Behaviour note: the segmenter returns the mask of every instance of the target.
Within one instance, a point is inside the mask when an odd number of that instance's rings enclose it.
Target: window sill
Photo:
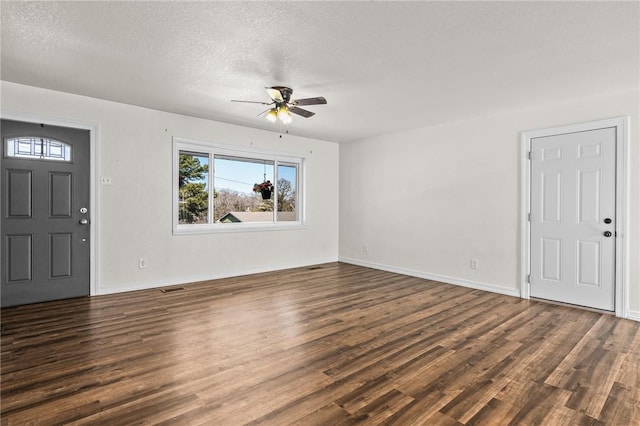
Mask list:
[[[219,223],[213,224],[191,225],[178,225],[178,227],[173,229],[173,235],[190,235],[201,234],[224,233],[253,232],[286,231],[307,229],[303,222],[282,222],[280,223],[246,223],[240,224],[236,223],[224,224]]]

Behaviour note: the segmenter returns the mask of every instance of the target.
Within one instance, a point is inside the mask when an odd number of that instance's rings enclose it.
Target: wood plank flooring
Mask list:
[[[335,262],[317,268],[303,268],[185,285],[183,290],[165,293],[151,290],[2,309],[1,369],[2,425],[27,424],[127,425],[146,424],[198,425],[347,425],[351,424],[422,425],[640,425],[640,324],[604,314],[500,295]]]

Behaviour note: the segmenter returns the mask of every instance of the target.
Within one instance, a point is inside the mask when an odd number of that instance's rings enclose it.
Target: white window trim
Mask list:
[[[172,219],[174,235],[188,235],[208,233],[214,233],[274,231],[304,229],[304,165],[305,157],[290,153],[283,153],[241,146],[240,147],[194,140],[178,137],[173,137],[172,150],[173,165],[172,170]],[[268,160],[298,165],[296,188],[298,188],[296,203],[298,211],[298,221],[258,223],[218,223],[196,224],[179,224],[178,212],[179,208],[178,203],[179,155],[179,151],[189,151],[205,153],[209,154],[211,159],[213,155],[224,155],[262,160]],[[210,171],[208,187],[214,189],[213,181],[215,172]],[[210,195],[208,215],[211,221],[213,203]],[[210,168],[213,164],[210,160]]]

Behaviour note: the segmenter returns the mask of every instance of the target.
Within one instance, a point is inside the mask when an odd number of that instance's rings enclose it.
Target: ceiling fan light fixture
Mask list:
[[[273,123],[277,120],[278,116],[277,112],[275,108],[271,108],[267,113],[265,117],[269,122]]]
[[[291,114],[286,106],[280,106],[277,111],[277,116],[280,121],[284,124],[289,124],[292,120]]]
[[[278,121],[286,126],[292,122],[292,113],[305,118],[309,118],[315,115],[315,113],[299,107],[299,106],[327,104],[326,98],[320,97],[297,99],[291,99],[292,89],[288,87],[280,86],[274,86],[265,88],[272,102],[240,100],[230,100],[233,102],[239,102],[266,105],[268,109],[258,114],[258,117],[263,116],[271,123]]]

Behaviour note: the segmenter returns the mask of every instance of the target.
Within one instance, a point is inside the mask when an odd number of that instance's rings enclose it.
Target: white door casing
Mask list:
[[[596,308],[615,311],[617,316],[626,316],[627,309],[625,285],[626,267],[626,214],[627,196],[625,151],[628,143],[627,132],[628,117],[611,119],[523,133],[522,224],[522,277],[521,298],[537,297]],[[608,238],[604,232],[612,233]]]

